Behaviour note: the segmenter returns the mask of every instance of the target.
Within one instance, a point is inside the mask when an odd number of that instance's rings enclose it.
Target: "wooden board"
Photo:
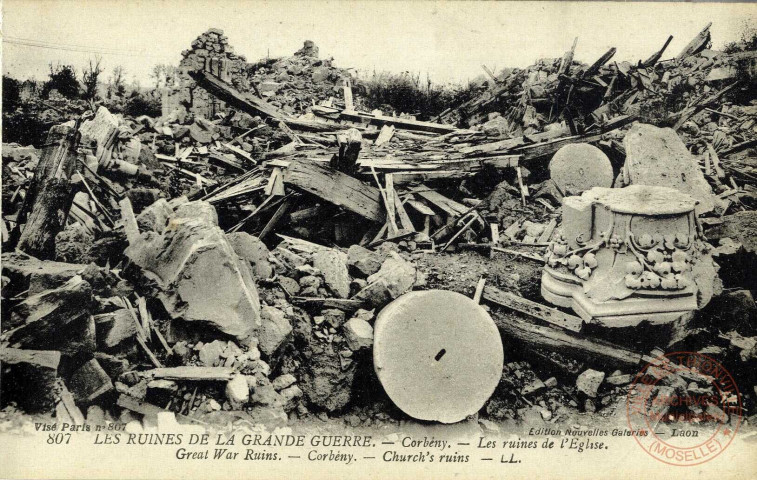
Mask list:
[[[190,381],[227,381],[232,378],[234,371],[232,367],[213,367],[191,366],[184,366],[180,367],[158,368],[141,372],[140,375],[145,378]]]
[[[455,217],[467,213],[470,209],[470,208],[444,196],[435,191],[427,190],[423,191],[413,192],[442,210],[450,216]]]
[[[545,321],[565,329],[577,332],[581,330],[584,321],[579,317],[567,314],[558,310],[532,301],[508,292],[503,291],[491,286],[487,286],[484,290],[483,297],[484,299],[497,304],[526,314]]]
[[[284,182],[341,207],[342,207],[372,221],[383,223],[386,217],[380,192],[375,188],[345,174],[310,161],[292,161],[284,174]]]

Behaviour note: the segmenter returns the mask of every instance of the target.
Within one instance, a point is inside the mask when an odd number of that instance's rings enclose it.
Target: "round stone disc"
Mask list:
[[[491,396],[501,377],[503,365],[503,348],[499,331],[491,318],[483,308],[464,295],[450,291],[429,290],[408,293],[392,302],[379,313],[374,326],[374,368],[381,383],[391,400],[405,413],[417,419],[450,423],[458,422],[477,412]]]
[[[600,149],[589,144],[581,143],[565,145],[556,152],[549,164],[550,176],[565,196],[578,195],[594,187],[611,187],[614,179],[612,166],[608,158]]]

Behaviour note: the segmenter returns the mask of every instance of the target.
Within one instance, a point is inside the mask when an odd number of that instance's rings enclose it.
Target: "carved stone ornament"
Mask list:
[[[701,229],[695,213],[696,199],[673,188],[639,185],[633,185],[622,189],[595,187],[579,196],[565,197],[563,205],[563,222],[561,232],[547,249],[541,289],[544,299],[556,305],[571,308],[587,322],[619,327],[632,326],[644,321],[654,324],[668,323],[701,306],[703,300],[698,293],[701,282],[713,282],[715,274],[712,260],[702,239]],[[698,266],[701,262],[706,267],[703,272]]]

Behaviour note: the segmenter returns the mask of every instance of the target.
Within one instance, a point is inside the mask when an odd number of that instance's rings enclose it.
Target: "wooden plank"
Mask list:
[[[422,183],[437,180],[458,180],[468,178],[474,176],[476,172],[472,172],[457,170],[440,170],[438,171],[401,172],[395,173],[395,182],[399,185],[405,185],[411,183]]]
[[[578,332],[582,329],[583,321],[580,317],[570,315],[553,308],[545,306],[518,296],[509,292],[502,291],[492,286],[488,286],[484,289],[483,298],[486,300],[497,304],[542,320],[570,331]]]
[[[211,94],[233,107],[254,115],[258,115],[267,118],[273,118],[280,121],[284,119],[284,114],[275,107],[260,99],[245,96],[229,85],[225,83],[216,77],[204,71],[197,71],[189,73],[200,87],[206,90]]]
[[[500,242],[499,225],[500,224],[495,223],[491,223],[493,224],[490,224],[491,235],[491,239],[492,245],[496,245]]]
[[[433,190],[425,190],[421,191],[413,192],[442,210],[449,216],[454,217],[465,214],[469,209],[468,207],[444,196]]]
[[[324,107],[316,106],[311,108],[315,115],[322,116],[326,116],[333,115],[334,112],[338,113],[340,120],[346,120],[359,123],[379,126],[390,125],[398,129],[415,130],[436,133],[449,133],[453,132],[468,133],[472,131],[465,130],[461,130],[454,126],[450,125],[406,119],[381,115],[374,115],[366,112],[348,111],[340,111]]]
[[[382,206],[382,199],[379,190],[352,177],[327,167],[309,161],[293,161],[284,173],[284,181],[289,184],[334,204],[342,207],[372,221],[383,223],[386,219],[386,215]]]
[[[483,276],[482,278],[480,278],[478,282],[474,293],[473,300],[476,304],[480,303],[486,282],[486,280]]]
[[[431,216],[436,215],[436,212],[432,210],[432,209],[422,202],[415,200],[409,199],[406,203],[420,213],[424,215]]]
[[[470,228],[473,224],[479,217],[476,215],[471,215],[471,219],[460,229],[452,236],[449,240],[439,251],[440,254],[444,252],[460,235]]]
[[[384,175],[385,181],[385,193],[384,191],[387,214],[387,218],[390,228],[390,233],[393,235],[397,233],[395,199],[396,194],[394,187],[393,174],[389,173]]]
[[[415,232],[416,230],[409,216],[402,203],[398,194],[395,189],[394,194],[394,202],[396,210],[397,216],[399,217],[402,230],[407,230]]]
[[[636,369],[642,360],[642,355],[619,346],[575,335],[568,331],[559,330],[550,326],[533,324],[510,315],[494,315],[493,318],[497,326],[506,338],[512,339],[516,345],[543,351],[554,351],[574,358],[578,358],[602,369],[613,368],[621,368]],[[485,287],[484,299],[486,299],[486,291],[491,287]]]
[[[279,221],[286,213],[292,204],[292,197],[285,199],[265,226],[261,232],[258,236],[260,240],[264,239],[276,226]]]
[[[390,125],[384,125],[381,130],[377,138],[374,143],[375,146],[380,146],[385,144],[389,142],[394,135],[395,127]]]
[[[138,225],[134,214],[130,200],[127,198],[123,198],[119,203],[122,219],[124,220],[124,224],[127,240],[129,244],[134,244],[139,241],[141,238]]]
[[[641,65],[646,68],[654,66],[659,60],[673,39],[673,35],[670,35],[661,49],[652,55],[646,60]]]
[[[713,22],[709,22],[702,31],[697,34],[676,57],[676,61],[680,61],[691,55],[693,55],[705,48],[707,43],[710,39],[710,34],[709,30]]]
[[[149,313],[147,309],[145,297],[138,297],[136,302],[139,315],[141,319],[141,324],[143,332],[149,337],[149,332],[151,332],[151,325]]]
[[[543,232],[537,240],[537,243],[548,243],[557,224],[557,220],[553,218],[548,224]]]
[[[157,368],[141,372],[138,374],[144,378],[155,379],[162,379],[184,381],[227,381],[231,379],[235,370],[231,367],[213,367],[191,366],[183,366],[179,367]]]
[[[152,325],[152,331],[155,336],[168,355],[172,355],[173,351],[160,331],[155,325]]]
[[[538,263],[542,264],[546,263],[542,257],[535,255],[510,249],[503,248],[492,246],[492,250],[517,256],[538,262]]]
[[[254,164],[256,163],[250,154],[239,148],[232,145],[228,143],[224,143],[223,146],[235,154],[241,157]]]
[[[157,368],[162,368],[163,366],[162,364],[147,345],[144,337],[142,334],[138,334],[135,338],[140,346],[144,351],[153,365]]]
[[[60,405],[66,412],[72,421],[73,424],[78,425],[82,425],[86,422],[84,416],[76,404],[73,396],[64,384],[60,393]]]
[[[298,306],[309,307],[334,308],[347,312],[353,312],[363,307],[364,303],[362,301],[350,299],[327,298],[299,297],[295,296],[290,299],[291,303]]]

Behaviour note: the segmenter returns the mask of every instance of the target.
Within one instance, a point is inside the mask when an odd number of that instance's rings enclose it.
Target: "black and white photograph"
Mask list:
[[[472,1],[2,0],[2,106],[0,391],[0,478],[48,479],[527,479],[754,478],[757,473],[757,162],[757,4],[733,2]]]

